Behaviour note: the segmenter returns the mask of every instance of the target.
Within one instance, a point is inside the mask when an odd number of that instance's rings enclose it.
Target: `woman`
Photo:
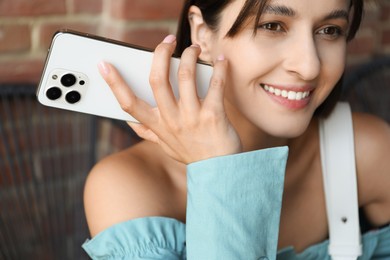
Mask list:
[[[328,223],[322,177],[319,137],[319,119],[332,112],[345,64],[347,42],[353,38],[360,23],[363,4],[361,0],[266,0],[196,1],[185,2],[177,38],[171,34],[157,47],[149,80],[159,107],[152,108],[141,100],[137,99],[112,65],[102,62],[99,66],[101,73],[125,110],[139,120],[140,124],[128,123],[145,141],[99,162],[90,173],[85,188],[85,205],[88,224],[93,238],[83,246],[93,258],[105,257],[135,259],[267,259],[283,258],[322,259],[327,258]],[[390,228],[385,226],[390,222],[390,159],[390,127],[378,118],[362,114],[353,114],[353,122],[359,207],[372,227],[382,227],[379,231],[363,236],[363,260],[390,254],[385,244],[390,242]],[[203,101],[196,98],[194,74],[197,58],[214,66],[214,72],[207,97]],[[178,74],[180,99],[174,99],[168,79],[169,58],[176,51],[182,58]]]

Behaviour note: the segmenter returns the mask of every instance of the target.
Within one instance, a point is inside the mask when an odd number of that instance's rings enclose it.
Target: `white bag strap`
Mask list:
[[[356,173],[353,129],[351,111],[348,103],[338,103],[333,113],[327,118],[320,121],[320,144],[323,178],[326,202],[327,215],[329,228],[329,253],[333,260],[355,260],[362,254],[361,237],[359,221],[358,202]]]

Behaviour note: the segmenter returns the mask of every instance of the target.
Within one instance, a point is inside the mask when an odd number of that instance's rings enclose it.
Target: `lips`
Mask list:
[[[302,91],[296,91],[284,89],[281,89],[274,86],[272,86],[265,84],[260,84],[261,87],[267,92],[278,97],[284,98],[287,100],[295,101],[293,100],[299,101],[307,98],[310,96],[311,92],[310,90]]]
[[[261,88],[277,103],[290,110],[295,110],[302,109],[308,106],[310,102],[312,94],[314,88],[310,86],[283,86],[277,87],[273,85],[264,84],[260,84]]]

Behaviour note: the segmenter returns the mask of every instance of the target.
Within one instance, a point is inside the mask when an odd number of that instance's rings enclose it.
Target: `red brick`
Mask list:
[[[385,6],[390,7],[390,2],[387,0],[376,0],[377,4],[379,7],[383,7]]]
[[[43,49],[47,49],[50,45],[53,35],[58,31],[64,29],[70,29],[78,31],[87,33],[96,34],[97,32],[97,26],[99,25],[93,24],[89,24],[75,23],[69,22],[67,23],[61,23],[45,24],[41,26],[39,40],[40,38],[40,45]]]
[[[0,25],[0,53],[24,52],[30,49],[31,45],[30,27],[26,25]]]
[[[111,7],[111,16],[118,19],[133,20],[131,19],[142,20],[170,19],[176,19],[179,17],[182,6],[182,0],[167,0],[163,1],[149,0],[117,0],[113,1],[110,1]]]
[[[367,36],[363,36],[365,37],[359,37],[350,42],[348,46],[348,54],[371,54],[374,52],[375,48],[375,43],[373,37]]]
[[[382,8],[381,9],[381,21],[385,22],[386,21],[390,21],[390,4],[389,6],[385,6]]]
[[[378,18],[380,15],[380,11],[375,8],[374,10],[372,9],[370,9],[366,10],[363,17],[361,26],[363,27],[368,26],[376,25],[379,19]]]
[[[382,34],[382,44],[385,45],[390,45],[390,29],[386,29],[388,30],[384,30]]]
[[[104,36],[121,41],[133,44],[147,48],[154,49],[157,45],[157,44],[161,42],[165,36],[169,34],[168,29],[158,28],[143,28],[127,30],[119,30],[108,26],[105,30]]]
[[[14,16],[36,16],[43,15],[62,14],[66,13],[66,9],[65,0],[33,0],[35,1],[29,0],[2,0],[0,3],[0,18],[5,16],[9,17]]]
[[[135,29],[137,30],[126,31],[128,32],[123,32],[122,39],[123,41],[148,48],[153,49],[169,34],[169,30],[159,29]]]
[[[5,62],[0,62],[0,83],[38,83],[40,79],[40,76],[42,72],[44,63],[43,59],[25,60],[18,60],[14,60]]]
[[[85,13],[94,14],[101,13],[103,8],[102,5],[103,5],[102,0],[73,0],[74,8],[74,12],[77,13]]]

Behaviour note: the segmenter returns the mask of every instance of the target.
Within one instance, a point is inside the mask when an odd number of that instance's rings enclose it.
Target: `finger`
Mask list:
[[[173,93],[170,83],[169,79],[171,58],[176,44],[176,36],[170,35],[165,38],[163,42],[158,45],[155,50],[149,79],[157,105],[163,117],[172,117],[172,112],[176,111],[176,99]]]
[[[200,105],[199,99],[197,95],[196,82],[196,63],[201,50],[198,45],[192,45],[183,52],[178,72],[178,81],[180,97],[180,104],[184,109],[186,113],[192,113],[198,110]]]
[[[132,122],[128,122],[128,124],[134,131],[138,136],[144,139],[155,143],[159,143],[159,139],[158,137],[152,130],[141,124]]]
[[[142,100],[136,97],[136,96],[121,76],[114,66],[105,62],[101,62],[97,65],[102,76],[111,89],[114,95],[118,101],[120,105],[123,110],[131,115],[139,121],[147,125],[151,124],[155,119],[153,108],[148,104]]]
[[[206,109],[210,109],[220,113],[224,113],[224,94],[227,72],[227,68],[228,64],[223,55],[219,56],[214,64],[214,69],[212,77],[210,82],[210,86],[206,97],[202,106]]]

